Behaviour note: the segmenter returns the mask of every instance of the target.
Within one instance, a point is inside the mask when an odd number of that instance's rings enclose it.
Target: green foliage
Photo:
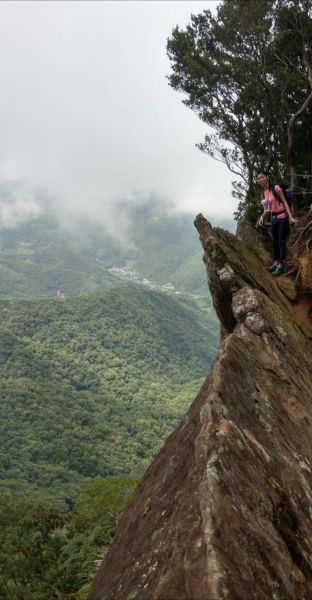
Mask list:
[[[175,28],[166,48],[173,67],[168,83],[175,89],[186,93],[185,104],[194,110],[210,129],[199,148],[214,158],[225,163],[232,173],[240,177],[243,185],[236,187],[234,193],[241,200],[236,217],[244,216],[256,202],[255,173],[257,169],[272,167],[272,178],[291,176],[294,153],[298,172],[311,174],[310,156],[312,151],[309,125],[311,118],[312,92],[312,57],[311,52],[312,24],[311,3],[304,1],[286,0],[247,2],[243,0],[224,0],[218,7],[216,17],[206,10],[201,15],[193,15],[185,30]],[[290,148],[290,124],[293,117],[296,128],[295,140]]]
[[[85,293],[91,293],[104,289],[108,289],[116,285],[116,280],[108,271],[106,267],[97,263],[89,253],[84,239],[60,228],[54,215],[46,213],[39,218],[31,220],[12,229],[0,228],[0,273],[1,277],[0,292],[0,298],[22,298],[56,296],[58,290],[63,290],[68,295],[77,295]]]
[[[0,476],[2,489],[53,499],[62,507],[71,507],[82,485],[97,476],[109,476],[129,473],[145,460],[151,460],[191,402],[214,357],[219,329],[213,314],[205,323],[201,310],[187,300],[150,291],[142,287],[119,287],[96,297],[26,302],[2,301],[0,307],[2,317],[0,326],[1,444]]]
[[[98,479],[94,482],[89,484],[83,489],[77,502],[75,508],[71,522],[71,526],[75,531],[86,532],[96,528],[99,532],[101,536],[100,542],[104,547],[109,543],[116,527],[116,515],[120,514],[126,502],[131,496],[135,488],[137,481],[128,476],[107,479]]]
[[[259,215],[259,197],[254,196],[246,197],[243,201],[239,202],[238,207],[235,213],[235,217],[238,221],[245,220],[250,223],[255,224]]]
[[[46,213],[35,219],[11,229],[0,228],[0,298],[31,298],[56,297],[58,290],[62,290],[66,296],[88,295],[114,287],[123,285],[124,281],[109,272],[109,267],[123,267],[137,271],[142,277],[146,277],[160,285],[172,282],[177,290],[199,295],[209,304],[210,299],[207,285],[205,269],[201,259],[201,251],[197,233],[190,218],[186,216],[166,217],[158,205],[148,208],[144,204],[139,208],[126,205],[121,208],[128,226],[125,230],[123,244],[119,243],[102,227],[85,222],[75,229],[69,230],[60,227],[55,216],[50,213]],[[231,227],[233,223],[225,220],[224,226]]]
[[[51,542],[52,533],[62,525],[63,517],[57,510],[27,503],[20,499],[3,493],[0,498],[0,598],[22,600],[49,598],[48,593],[51,593],[51,598],[55,597],[52,590],[54,586],[47,575],[50,570],[54,570],[55,563],[57,558],[56,549]]]
[[[0,449],[0,547],[0,598],[7,600],[85,600],[91,579],[114,534],[119,515],[148,464],[187,409],[214,359],[219,329],[207,289],[206,277],[196,233],[188,218],[159,217],[148,209],[124,207],[126,218],[137,225],[127,247],[117,246],[102,229],[86,227],[76,234],[60,230],[53,215],[44,215],[14,229],[0,229],[0,297],[9,299],[0,301]],[[123,281],[108,272],[110,265],[131,268],[161,285],[171,281],[182,294],[157,292],[131,282],[131,273]],[[58,288],[65,290],[65,299],[54,299]]]
[[[120,477],[112,479],[99,479],[82,490],[74,511],[73,515],[64,515],[57,508],[53,509],[49,507],[6,494],[0,494],[0,596],[3,600],[43,600],[84,598],[88,589],[90,580],[96,569],[96,560],[99,555],[104,553],[115,532],[118,517],[134,491],[137,482],[129,477]]]
[[[136,231],[135,238],[136,250],[131,258],[126,262],[126,266],[130,267],[152,280],[160,284],[172,283],[177,290],[199,295],[205,298],[209,303],[209,293],[207,296],[207,278],[201,255],[202,255],[198,240],[197,232],[189,218],[176,218],[162,217],[152,218],[146,223],[140,223],[140,216],[137,221],[139,226]]]

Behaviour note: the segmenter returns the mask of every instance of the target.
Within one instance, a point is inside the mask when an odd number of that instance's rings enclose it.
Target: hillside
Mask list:
[[[168,217],[154,217],[147,222],[144,227],[139,228],[135,238],[136,249],[125,262],[126,269],[132,269],[161,284],[172,283],[175,289],[207,298],[207,287],[206,274],[201,258],[201,253],[198,243],[198,238],[191,219],[185,216],[172,218]]]
[[[88,298],[35,301],[2,301],[0,307],[2,318],[0,328],[1,430],[0,434],[2,453],[0,478],[2,489],[34,496],[48,495],[62,503],[71,505],[81,486],[91,478],[132,472],[144,462],[150,460],[186,410],[192,397],[213,361],[217,344],[218,328],[212,312],[208,321],[201,320],[202,313],[189,301],[129,284]]]
[[[104,289],[108,289],[116,285],[116,280],[103,265],[100,265],[88,251],[82,240],[60,228],[55,215],[48,213],[27,221],[12,228],[0,228],[0,298],[10,298],[55,297],[58,290],[63,290],[66,294],[75,296],[81,294],[91,293]]]
[[[0,383],[1,387],[0,420],[0,571],[6,575],[0,579],[0,598],[28,600],[75,597],[84,598],[98,558],[112,540],[118,518],[134,487],[165,440],[184,414],[214,359],[219,330],[210,297],[206,293],[206,277],[196,234],[189,217],[174,218],[156,215],[147,209],[124,208],[128,225],[116,240],[105,227],[86,222],[60,226],[54,214],[46,212],[0,230]]]
[[[87,221],[61,226],[55,214],[49,210],[11,228],[0,227],[0,298],[25,298],[56,297],[58,290],[63,291],[66,296],[86,295],[119,286],[124,282],[111,269],[120,266],[129,280],[133,271],[159,285],[172,284],[177,291],[189,293],[203,298],[206,306],[208,302],[206,276],[196,233],[190,215],[167,216],[143,206],[135,209],[126,205],[120,209],[126,224],[118,234],[118,239],[106,228]]]

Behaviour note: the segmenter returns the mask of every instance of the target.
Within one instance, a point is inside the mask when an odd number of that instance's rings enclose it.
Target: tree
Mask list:
[[[198,144],[199,148],[214,158],[223,161],[231,171],[241,179],[234,184],[234,195],[242,199],[236,216],[246,215],[248,205],[255,200],[254,174],[258,168],[272,168],[275,178],[278,174],[285,176],[290,162],[287,158],[287,142],[289,120],[294,116],[294,124],[306,107],[304,103],[307,96],[308,69],[304,62],[309,56],[310,26],[311,22],[307,1],[291,0],[260,0],[249,2],[242,0],[224,0],[218,9],[216,18],[208,9],[199,15],[193,16],[185,31],[175,28],[167,44],[167,51],[172,64],[172,71],[168,81],[173,88],[188,95],[183,101],[211,128],[203,143]],[[286,24],[294,10],[298,18],[294,20],[292,30],[286,29]],[[293,58],[287,62],[288,67],[287,78],[283,72],[287,53]],[[304,38],[306,51],[304,56],[302,42]],[[297,115],[298,107],[304,106],[303,110]]]
[[[51,540],[56,529],[62,526],[64,522],[64,516],[56,509],[46,507],[19,499],[8,494],[0,494],[0,505],[0,598],[8,599],[13,598],[17,600],[36,600],[54,597],[55,578],[48,576],[57,560],[57,551],[51,544]]]
[[[104,553],[114,536],[118,519],[125,505],[131,497],[138,481],[126,476],[108,479],[98,479],[82,490],[73,513],[64,515],[56,508],[52,508],[36,502],[27,501],[9,494],[0,494],[0,600],[49,600],[79,597],[79,589],[82,597],[86,597],[88,586],[94,574],[96,559],[99,553]]]
[[[131,497],[138,481],[128,476],[121,476],[121,477],[102,479],[98,479],[91,483],[82,490],[74,512],[71,524],[77,531],[87,531],[96,526],[100,528],[103,538],[102,543],[108,544],[114,534],[118,517],[127,502]]]
[[[298,123],[297,132],[298,137],[302,142],[303,124],[309,130],[311,122],[312,88],[312,8],[310,0],[291,0],[287,2],[279,0],[276,22],[276,32],[273,45],[274,54],[281,69],[279,76],[280,81],[284,81],[284,87],[287,92],[287,104],[289,108],[287,116],[287,130],[288,170],[291,180],[291,187],[294,192],[297,181],[297,170],[300,165],[301,171],[305,170],[306,161],[299,158],[302,153],[295,143],[295,127]],[[305,142],[305,154],[312,152],[310,136]],[[308,149],[306,143],[308,141]]]

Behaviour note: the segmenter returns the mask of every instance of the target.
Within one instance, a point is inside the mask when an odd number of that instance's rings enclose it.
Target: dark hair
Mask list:
[[[267,170],[263,169],[259,169],[256,174],[256,178],[259,174],[262,174],[269,178],[269,172]]]
[[[271,188],[271,183],[269,173],[267,170],[263,169],[259,169],[256,174],[256,178],[257,178],[259,174],[265,175],[268,179],[269,188],[270,186]],[[261,195],[261,198],[264,199],[264,189]]]
[[[259,174],[264,175],[268,178],[269,186],[270,187],[271,187],[271,183],[269,173],[266,169],[258,169],[256,176],[256,178],[257,178]],[[264,197],[264,189],[261,195],[262,200]]]

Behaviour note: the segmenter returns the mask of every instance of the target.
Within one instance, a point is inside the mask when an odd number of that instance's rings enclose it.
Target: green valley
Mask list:
[[[0,536],[0,600],[18,600],[85,599],[98,561],[111,541],[119,515],[149,463],[185,413],[207,374],[214,359],[218,342],[219,328],[208,291],[205,271],[194,226],[188,217],[167,217],[136,208],[125,219],[130,223],[118,240],[102,227],[86,223],[69,229],[59,225],[55,215],[46,212],[12,228],[0,228]]]
[[[201,252],[197,234],[190,217],[186,215],[163,215],[160,209],[149,209],[145,206],[134,208],[127,205],[120,208],[125,224],[114,236],[102,225],[96,225],[87,221],[69,226],[60,225],[54,212],[45,212],[12,229],[0,227],[0,298],[25,298],[56,297],[58,291],[64,292],[66,296],[81,296],[112,288],[121,284],[110,270],[113,267],[120,267],[130,274],[134,271],[160,285],[171,283],[177,291],[184,292],[197,296],[204,303],[209,305],[209,295],[205,270],[201,257]],[[224,226],[231,227],[230,220],[224,222]]]
[[[63,506],[68,502],[70,507],[81,486],[96,476],[118,475],[132,472],[144,461],[149,461],[186,410],[213,360],[217,343],[218,329],[213,313],[209,322],[202,322],[200,310],[188,300],[150,291],[142,287],[127,285],[87,298],[72,298],[63,300],[27,301],[1,301],[0,308],[2,317],[0,329],[1,349],[0,353],[2,448],[1,481],[2,489],[33,496],[49,495]]]

